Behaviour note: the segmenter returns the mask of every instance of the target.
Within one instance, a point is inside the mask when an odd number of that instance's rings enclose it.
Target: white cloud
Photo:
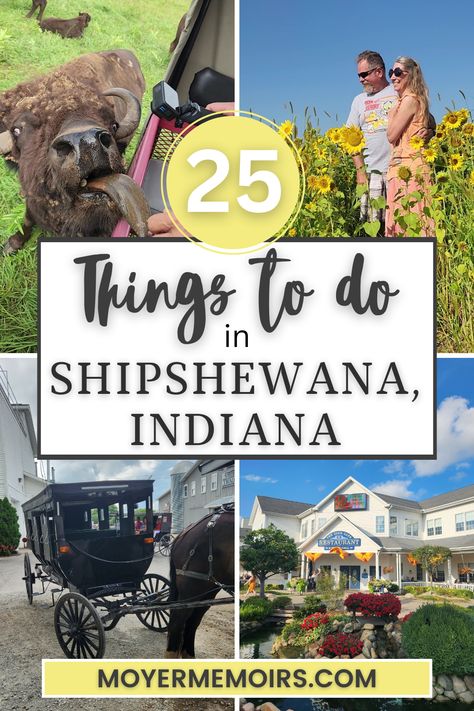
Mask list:
[[[453,475],[448,478],[450,479],[448,480],[457,482],[461,481],[467,477],[467,473],[465,471],[459,470]]]
[[[244,479],[248,481],[263,483],[275,484],[279,481],[278,480],[270,478],[271,477],[264,477],[257,475],[248,474],[248,475],[243,476],[243,480]]]
[[[394,479],[372,484],[370,488],[378,493],[386,494],[392,496],[408,499],[412,499],[415,498],[415,492],[409,489],[412,482],[409,480],[403,480]]]
[[[393,474],[402,473],[405,466],[405,460],[395,460],[387,463],[382,469],[383,472],[387,474]]]
[[[465,460],[474,457],[474,407],[469,407],[469,403],[466,399],[459,397],[448,397],[439,405],[437,417],[438,439],[438,458],[434,460],[419,460],[412,462],[417,477],[429,476],[443,472],[447,467],[457,464],[466,464]]]

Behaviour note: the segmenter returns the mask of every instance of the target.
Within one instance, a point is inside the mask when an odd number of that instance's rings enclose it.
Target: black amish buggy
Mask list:
[[[214,527],[227,517],[218,518],[184,542],[180,540],[185,532],[175,539],[189,556],[202,548],[205,553],[199,572],[188,570],[181,571],[185,578],[199,579],[202,590],[196,595],[180,598],[175,595],[168,579],[157,574],[147,572],[154,555],[152,496],[153,480],[123,480],[65,484],[50,484],[39,494],[23,505],[29,546],[39,561],[32,569],[29,553],[24,556],[24,578],[28,602],[32,603],[33,597],[50,591],[55,604],[54,623],[57,639],[65,655],[70,658],[100,658],[105,652],[105,631],[113,629],[124,615],[134,614],[145,627],[156,632],[168,632],[171,611],[200,608],[208,609],[210,605],[232,602],[231,598],[212,600],[218,590],[232,591],[232,581],[216,579],[216,564],[211,561],[220,550],[212,543]],[[145,508],[144,527],[137,533],[134,511]],[[37,583],[41,585],[41,591],[33,591]],[[202,556],[196,555],[193,560],[199,561]],[[176,566],[171,558],[171,571]]]
[[[164,512],[162,513],[153,513],[153,533],[155,545],[155,550],[163,555],[168,556],[170,555],[172,543],[174,538],[171,532],[172,522],[172,512]]]

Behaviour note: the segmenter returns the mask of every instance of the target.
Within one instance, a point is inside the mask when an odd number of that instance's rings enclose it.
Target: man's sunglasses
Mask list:
[[[397,77],[397,78],[408,72],[406,72],[397,66],[395,69],[390,69],[389,72],[389,78],[391,78],[393,76]]]
[[[375,67],[370,70],[358,73],[358,77],[362,79],[364,79],[377,69],[379,69],[382,67]]]

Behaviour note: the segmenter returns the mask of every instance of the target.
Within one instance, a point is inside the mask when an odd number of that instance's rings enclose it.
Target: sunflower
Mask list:
[[[334,143],[338,144],[341,142],[342,138],[342,133],[340,128],[334,127],[335,128],[331,128],[326,132],[326,136]]]
[[[411,147],[416,150],[420,150],[424,145],[424,141],[420,136],[416,135],[415,135],[410,138],[409,142]]]
[[[445,125],[441,123],[437,126],[435,135],[438,140],[442,140],[445,137],[446,133],[446,129]]]
[[[295,228],[291,228],[288,232],[288,236],[291,237],[295,237],[297,233]]]
[[[448,162],[449,166],[451,169],[456,171],[462,168],[464,161],[464,157],[458,153],[454,153],[449,156]]]
[[[474,170],[472,170],[470,174],[469,179],[470,184],[474,185]]]
[[[429,163],[433,163],[435,160],[437,156],[437,152],[436,151],[433,147],[426,147],[422,152],[422,154],[425,160]]]
[[[342,139],[341,144],[345,151],[351,154],[356,154],[360,153],[365,145],[365,138],[360,128],[356,126],[346,126],[341,129]]]
[[[319,181],[317,189],[320,194],[329,193],[333,186],[333,182],[329,175],[324,174],[319,177]]]
[[[411,179],[412,173],[409,167],[407,166],[401,165],[398,170],[398,177],[402,180],[406,182],[407,182]]]
[[[463,126],[462,130],[463,134],[467,135],[468,136],[474,136],[474,123],[465,123]]]
[[[443,123],[446,128],[450,129],[454,129],[459,127],[462,123],[462,117],[458,111],[450,111],[443,117]]]
[[[463,144],[463,140],[459,133],[454,134],[454,133],[450,135],[449,142],[451,147],[456,148],[460,148]]]
[[[288,120],[287,120],[280,124],[279,129],[279,133],[283,138],[291,137],[292,134],[294,129],[294,125],[292,121]]]
[[[439,184],[444,184],[448,182],[449,178],[448,174],[446,172],[442,172],[442,171],[438,173],[437,172],[436,179]]]
[[[458,114],[461,120],[461,124],[465,124],[469,119],[470,117],[470,113],[468,109],[467,108],[463,108],[458,111]]]
[[[307,179],[307,183],[308,187],[310,190],[314,190],[318,188],[319,184],[319,179],[317,176],[313,175],[309,175]]]

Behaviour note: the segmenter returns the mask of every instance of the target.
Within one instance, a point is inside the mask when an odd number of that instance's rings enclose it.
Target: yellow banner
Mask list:
[[[182,660],[49,660],[43,660],[43,697],[202,697],[257,696],[286,697],[298,696],[315,697],[431,697],[431,660],[254,660],[250,661]]]

